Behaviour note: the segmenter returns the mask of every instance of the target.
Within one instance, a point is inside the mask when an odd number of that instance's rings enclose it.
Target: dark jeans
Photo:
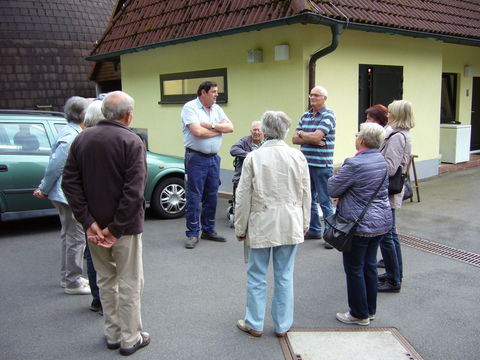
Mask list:
[[[392,227],[388,233],[384,237],[380,243],[380,248],[384,262],[388,281],[392,284],[398,284],[402,281],[403,273],[403,265],[402,258],[401,249],[397,233],[396,234],[395,215],[395,209],[392,209]]]
[[[88,240],[86,242],[85,253],[85,257],[87,265],[87,273],[90,286],[91,292],[93,299],[98,299],[100,302],[99,290],[96,279],[97,279],[96,272],[95,268],[94,267],[89,247]]]
[[[348,299],[348,303],[351,315],[357,318],[364,319],[376,313],[377,285],[377,264],[376,257],[380,240],[385,236],[383,235],[372,237],[366,237],[354,236],[352,244],[352,251],[343,253],[343,262],[346,275]]]
[[[210,234],[215,232],[215,218],[219,184],[220,186],[220,157],[217,155],[207,157],[194,152],[186,151],[185,156],[186,186],[186,225],[187,229],[186,234],[187,237],[199,236],[200,229]]]

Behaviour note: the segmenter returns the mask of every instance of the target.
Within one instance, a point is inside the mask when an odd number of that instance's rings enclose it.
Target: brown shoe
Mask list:
[[[186,240],[185,244],[185,248],[190,249],[196,248],[195,247],[199,241],[199,238],[197,237],[188,237]]]
[[[277,333],[275,333],[278,338],[283,338],[287,335],[288,329],[286,332],[280,333],[275,332]]]
[[[263,332],[254,330],[247,327],[244,320],[238,320],[236,324],[239,329],[249,334],[254,337],[261,337],[263,334]]]
[[[216,232],[212,233],[207,233],[202,231],[201,235],[201,239],[206,240],[214,241],[219,242],[225,242],[227,241],[226,238],[219,235]]]

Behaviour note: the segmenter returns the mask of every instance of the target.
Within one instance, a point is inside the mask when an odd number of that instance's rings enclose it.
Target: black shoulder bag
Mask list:
[[[346,219],[337,212],[325,219],[326,223],[328,223],[329,227],[323,235],[324,240],[339,251],[343,252],[347,252],[351,251],[352,243],[352,239],[358,226],[363,219],[364,216],[371,203],[379,191],[387,177],[387,173],[386,171],[385,176],[373,194],[362,212],[356,221],[351,221]]]
[[[405,182],[406,178],[406,174],[404,173],[401,165],[398,166],[397,170],[393,176],[389,177],[389,184],[388,191],[389,195],[392,195],[400,193],[403,189]],[[405,152],[407,141],[405,136],[402,132],[398,132],[398,131],[393,133],[389,136],[387,140],[392,136],[398,133],[399,133],[404,137],[405,141],[404,152]]]

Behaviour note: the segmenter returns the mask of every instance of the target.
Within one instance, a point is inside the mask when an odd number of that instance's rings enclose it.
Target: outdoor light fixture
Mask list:
[[[289,45],[283,44],[281,45],[276,45],[275,48],[275,61],[278,61],[289,60]]]
[[[473,75],[473,66],[465,65],[464,68],[464,76],[467,77],[472,77]]]
[[[247,52],[247,62],[250,63],[262,63],[263,61],[263,50],[261,49],[249,49]]]

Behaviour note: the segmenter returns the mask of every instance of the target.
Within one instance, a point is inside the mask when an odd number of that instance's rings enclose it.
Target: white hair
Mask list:
[[[107,120],[120,120],[124,118],[127,114],[133,112],[134,104],[134,99],[124,92],[120,91],[115,91],[107,94],[102,103],[102,112]]]
[[[102,105],[102,101],[98,100],[94,100],[88,107],[86,110],[84,123],[86,127],[90,127],[94,126],[100,121],[105,120],[105,118],[101,110]]]
[[[374,149],[378,149],[382,144],[384,140],[386,133],[385,129],[380,125],[376,123],[369,123],[365,122],[365,123],[360,124],[360,130],[357,134],[357,137],[363,138],[364,143],[367,148]]]
[[[311,90],[316,89],[318,89],[321,93],[323,95],[326,97],[328,97],[328,91],[322,86],[316,86]]]

